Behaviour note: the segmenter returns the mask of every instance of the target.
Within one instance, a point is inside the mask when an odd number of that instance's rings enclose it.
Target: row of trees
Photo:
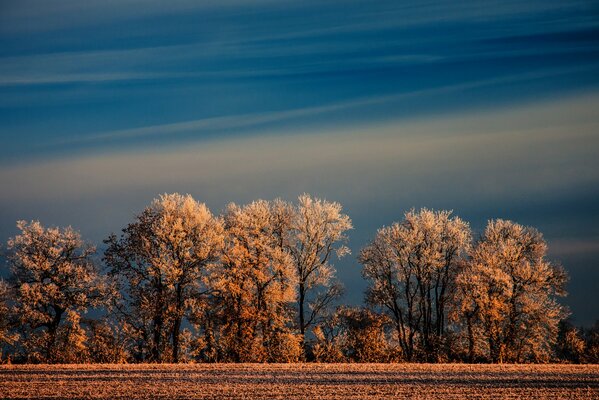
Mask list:
[[[8,241],[7,258],[11,273],[8,282],[0,281],[0,357],[20,362],[229,362],[360,361],[483,361],[502,362],[547,361],[559,355],[572,361],[584,362],[598,345],[571,327],[558,333],[559,322],[567,315],[554,296],[563,295],[566,273],[545,259],[547,247],[539,231],[507,221],[490,221],[483,235],[473,242],[469,224],[445,211],[422,210],[406,212],[404,220],[379,230],[375,238],[358,254],[368,283],[365,308],[336,307],[343,292],[331,262],[350,253],[345,244],[352,223],[339,204],[302,195],[296,203],[258,200],[242,207],[231,203],[222,215],[213,215],[208,208],[188,195],[168,194],[159,197],[117,235],[110,235],[105,241],[105,249],[99,261],[95,248],[85,243],[74,229],[44,228],[38,221],[16,223],[21,233]]]

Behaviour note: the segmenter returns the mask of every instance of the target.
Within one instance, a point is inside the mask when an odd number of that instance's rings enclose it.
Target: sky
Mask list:
[[[365,287],[356,256],[381,226],[400,220],[409,208],[448,209],[469,222],[478,236],[490,218],[510,219],[540,229],[549,244],[549,258],[569,271],[568,297],[561,301],[571,309],[575,324],[590,326],[599,316],[599,2],[587,1],[402,1],[170,0],[93,0],[83,1],[0,0],[0,243],[17,233],[15,221],[38,219],[47,226],[74,226],[88,241],[99,245],[110,232],[118,232],[158,195],[167,192],[189,193],[219,214],[229,202],[246,203],[258,198],[295,200],[303,192],[341,203],[354,222],[349,244],[353,254],[335,262],[349,304],[361,304]]]

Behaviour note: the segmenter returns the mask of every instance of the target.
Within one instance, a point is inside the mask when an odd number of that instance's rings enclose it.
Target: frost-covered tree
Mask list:
[[[597,364],[599,363],[599,319],[592,327],[584,331],[585,347],[585,353],[582,361],[586,363],[590,363]]]
[[[240,362],[255,362],[289,360],[289,354],[280,355],[281,343],[288,342],[286,346],[295,341],[297,346],[298,341],[290,332],[288,326],[291,318],[290,307],[295,298],[295,287],[297,279],[291,257],[280,247],[281,239],[277,232],[277,216],[272,203],[260,199],[245,206],[229,204],[224,217],[226,234],[225,245],[220,266],[213,270],[211,277],[211,289],[218,294],[217,303],[219,309],[220,331],[218,340],[225,360]]]
[[[121,327],[112,323],[106,319],[88,321],[88,348],[89,360],[94,363],[124,363],[128,361],[130,357],[127,348],[127,341]]]
[[[413,210],[406,213],[403,221],[378,230],[375,239],[362,250],[359,257],[360,262],[364,265],[362,273],[369,282],[367,293],[367,302],[375,306],[381,306],[391,317],[394,322],[403,355],[408,361],[415,358],[418,343],[426,359],[430,361],[436,361],[440,344],[447,326],[447,315],[459,263],[469,244],[471,235],[469,225],[458,217],[452,217],[451,212],[422,209],[418,212]]]
[[[558,332],[556,344],[556,356],[558,360],[574,363],[580,363],[584,361],[585,350],[586,344],[581,331],[574,326],[569,320],[562,320],[558,325]]]
[[[337,316],[341,333],[341,348],[347,360],[354,362],[364,362],[377,363],[397,361],[399,354],[391,344],[391,336],[387,330],[390,320],[388,316],[384,314],[379,314],[365,308],[352,308],[342,307],[337,312]]]
[[[290,229],[285,242],[285,248],[292,258],[297,277],[297,324],[303,341],[307,329],[314,324],[328,305],[342,293],[342,287],[335,277],[335,270],[331,262],[334,255],[339,258],[349,253],[349,248],[343,244],[347,241],[346,232],[352,228],[352,223],[349,217],[342,212],[342,206],[338,203],[314,198],[307,194],[299,196],[297,205],[288,207],[286,212],[279,212],[280,215],[287,215]],[[278,210],[286,210],[282,206]]]
[[[176,193],[163,195],[156,199],[124,229],[120,237],[112,235],[105,241],[108,245],[104,258],[113,276],[117,277],[121,288],[125,293],[117,307],[125,323],[124,328],[136,344],[138,357],[146,358],[154,362],[162,362],[172,354],[172,362],[178,362],[182,321],[187,315],[189,302],[205,290],[204,282],[208,266],[219,259],[223,243],[223,232],[222,221],[213,215],[205,204],[196,202],[190,195],[181,195]],[[173,351],[166,355],[169,348]],[[149,354],[143,355],[147,349]]]
[[[458,276],[457,283],[462,288],[460,292],[461,309],[466,315],[464,320],[477,327],[470,332],[470,343],[481,341],[486,342],[487,356],[492,362],[508,362],[543,361],[548,359],[552,348],[555,343],[559,322],[566,314],[564,308],[557,303],[555,297],[565,295],[565,285],[567,278],[565,271],[546,260],[547,246],[542,236],[536,229],[499,219],[489,221],[484,234],[473,248],[470,255],[470,259]]]
[[[313,344],[310,348],[311,352],[310,356],[317,362],[325,362],[338,363],[347,361],[343,351],[346,335],[341,328],[341,318],[337,309],[335,312],[328,311],[327,316],[316,323],[313,329],[315,339]]]
[[[0,363],[4,360],[4,351],[5,347],[14,343],[15,343],[18,337],[11,330],[11,316],[9,304],[10,299],[12,296],[12,292],[10,287],[4,280],[0,279]]]
[[[94,247],[85,243],[78,232],[69,227],[64,229],[43,227],[38,221],[17,221],[17,227],[22,232],[8,241],[8,259],[12,273],[11,280],[14,290],[13,314],[18,317],[21,339],[20,344],[25,352],[25,356],[32,361],[55,362],[78,362],[84,360],[85,344],[85,333],[80,325],[80,318],[88,309],[102,304],[107,293],[107,287],[99,275],[91,257],[95,251]]]

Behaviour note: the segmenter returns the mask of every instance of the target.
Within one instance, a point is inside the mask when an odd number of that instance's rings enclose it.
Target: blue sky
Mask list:
[[[191,194],[218,213],[228,202],[280,197],[291,200],[305,192],[341,202],[354,221],[350,244],[354,254],[336,264],[347,289],[347,302],[360,303],[364,286],[355,255],[380,226],[399,220],[407,209],[425,207],[452,209],[480,232],[489,218],[506,218],[541,229],[550,244],[550,257],[570,271],[570,295],[563,301],[573,309],[575,322],[588,325],[598,318],[599,240],[599,4],[589,1],[408,2],[223,0],[219,1],[53,1],[0,1],[0,241],[14,235],[16,219],[39,219],[46,225],[72,225],[97,244],[109,233],[120,229],[159,193],[177,191]]]

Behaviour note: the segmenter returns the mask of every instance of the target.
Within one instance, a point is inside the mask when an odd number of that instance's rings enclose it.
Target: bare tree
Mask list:
[[[80,326],[80,317],[88,308],[102,304],[107,292],[107,287],[101,279],[91,258],[95,251],[94,247],[84,243],[79,233],[69,227],[64,229],[54,228],[45,228],[37,221],[18,221],[17,226],[21,233],[8,241],[8,258],[12,273],[11,280],[14,290],[14,312],[18,317],[21,329],[22,343],[29,359],[37,361],[54,362],[61,361],[66,362],[81,361],[81,351],[84,351],[85,333]],[[71,353],[80,349],[78,354]]]
[[[547,246],[541,234],[534,228],[526,227],[510,221],[498,220],[490,220],[482,237],[471,251],[470,260],[459,274],[457,281],[462,289],[460,298],[462,310],[471,313],[465,317],[469,324],[478,324],[479,330],[472,330],[471,342],[484,340],[487,344],[488,356],[492,362],[522,362],[528,360],[539,361],[548,359],[552,347],[556,339],[559,321],[566,316],[565,309],[556,302],[555,295],[565,295],[566,274],[563,269],[552,264],[546,260]]]
[[[342,257],[350,252],[348,247],[344,245],[347,239],[346,232],[352,228],[352,223],[349,217],[342,212],[342,206],[338,203],[314,198],[307,194],[299,196],[297,206],[290,206],[290,230],[284,247],[290,255],[296,270],[297,278],[297,311],[298,319],[297,323],[302,340],[305,340],[306,330],[316,322],[328,305],[342,294],[342,286],[335,278],[335,270],[331,262],[333,256]]]
[[[371,282],[367,292],[367,300],[370,304],[383,307],[391,316],[394,321],[402,351],[406,360],[412,360],[415,355],[417,340],[419,340],[426,359],[434,362],[438,356],[439,342],[443,337],[447,323],[448,304],[459,262],[470,241],[470,230],[468,224],[459,218],[451,216],[451,212],[422,209],[420,212],[412,211],[406,213],[403,222],[379,229],[374,240],[361,251],[359,259],[364,266],[362,275]]]
[[[125,304],[117,306],[127,323],[127,328],[142,342],[151,342],[149,359],[159,363],[164,360],[164,352],[169,341],[172,349],[172,362],[179,362],[181,324],[186,314],[186,303],[205,289],[202,283],[205,278],[208,265],[218,260],[223,244],[223,229],[221,220],[213,216],[205,205],[196,201],[189,195],[175,194],[163,194],[141,213],[136,220],[125,228],[120,238],[112,235],[105,241],[108,245],[104,258],[113,275],[121,279],[121,287],[128,292],[124,298]]]

